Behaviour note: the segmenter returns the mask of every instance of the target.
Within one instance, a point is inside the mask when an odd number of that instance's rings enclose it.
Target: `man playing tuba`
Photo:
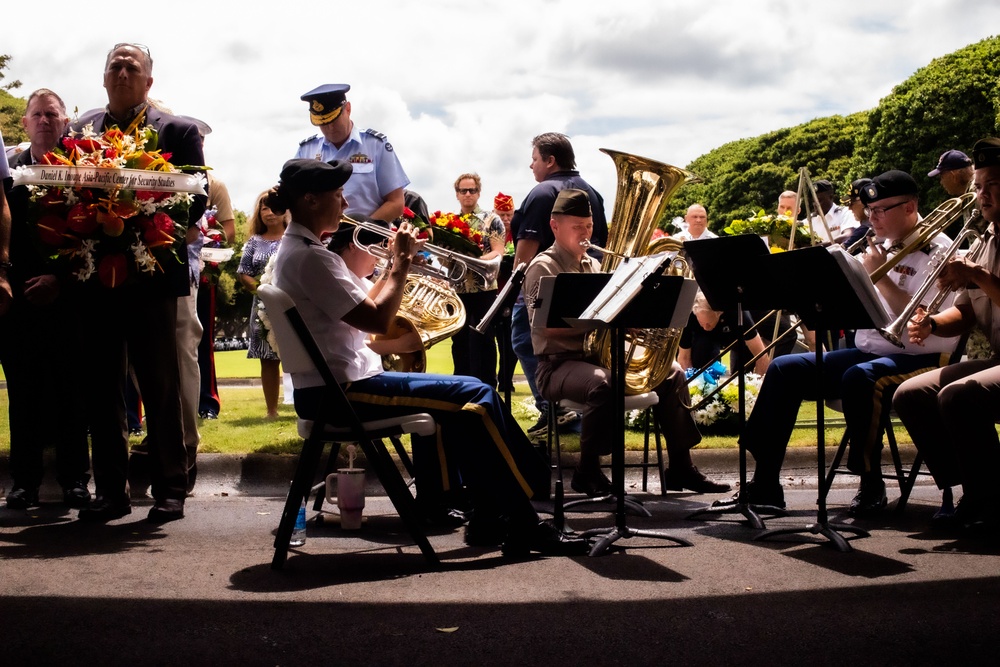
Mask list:
[[[561,273],[590,273],[599,271],[599,263],[587,255],[583,242],[591,239],[593,224],[590,201],[585,190],[565,189],[558,194],[550,216],[550,225],[555,238],[554,244],[534,258],[528,268],[523,288],[531,325],[531,337],[538,364],[536,379],[540,393],[548,401],[567,399],[586,405],[582,418],[580,463],[572,478],[571,488],[592,497],[611,493],[611,482],[600,469],[600,457],[609,453],[615,430],[622,427],[622,415],[616,412],[609,370],[585,358],[584,347],[585,332],[571,328],[551,329],[535,318],[533,305],[538,294],[540,278]],[[666,489],[677,490],[685,488],[702,493],[724,492],[731,487],[706,478],[693,464],[689,450],[702,439],[688,407],[679,397],[687,395],[684,372],[675,362],[671,375],[655,389],[660,401],[654,408],[661,425],[667,434],[667,448],[670,464],[665,479]]]

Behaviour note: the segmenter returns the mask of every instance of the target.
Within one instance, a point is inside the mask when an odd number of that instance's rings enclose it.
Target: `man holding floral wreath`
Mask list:
[[[128,445],[123,390],[126,373],[126,349],[136,376],[147,413],[151,490],[155,501],[148,518],[152,523],[182,519],[187,488],[187,459],[181,415],[176,329],[178,297],[188,295],[190,287],[187,253],[183,238],[178,241],[177,261],[161,262],[162,271],[120,287],[110,288],[93,281],[76,283],[73,298],[78,308],[80,324],[78,365],[75,371],[90,419],[96,500],[80,512],[80,520],[104,522],[132,513],[127,483]],[[158,149],[171,155],[170,163],[189,169],[205,165],[197,126],[152,106],[147,95],[153,82],[151,57],[147,46],[120,42],[108,53],[103,78],[108,97],[107,107],[85,113],[71,128],[77,134],[90,125],[96,133],[115,127],[123,131],[132,126],[149,126],[158,134]],[[205,211],[205,196],[196,196],[188,212],[187,226],[195,225]]]

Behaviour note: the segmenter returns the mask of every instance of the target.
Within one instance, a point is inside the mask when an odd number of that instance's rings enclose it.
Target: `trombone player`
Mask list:
[[[919,311],[908,326],[909,340],[918,345],[929,345],[940,337],[966,334],[977,324],[988,334],[993,352],[992,358],[965,361],[938,369],[906,381],[897,390],[893,405],[942,491],[961,484],[964,494],[953,515],[944,508],[934,518],[948,520],[959,527],[996,530],[1000,516],[995,498],[995,475],[1000,459],[1000,448],[995,423],[1000,417],[1000,255],[997,251],[996,235],[1000,217],[1000,139],[988,138],[977,142],[973,150],[974,182],[979,208],[989,227],[980,242],[987,245],[974,264],[965,258],[955,259],[944,266],[937,281],[941,290],[958,290],[953,307],[925,317]]]
[[[547,328],[535,316],[534,302],[537,297],[541,278],[565,272],[590,273],[600,271],[600,264],[586,254],[586,244],[591,238],[593,227],[591,204],[586,192],[578,189],[565,189],[559,192],[550,214],[550,224],[555,240],[552,246],[535,256],[527,270],[523,290],[528,309],[533,347],[538,361],[536,380],[542,397],[549,401],[568,399],[585,404],[581,427],[581,451],[580,462],[572,477],[571,488],[590,497],[612,493],[612,483],[600,470],[600,457],[609,453],[615,429],[622,428],[622,414],[616,414],[609,370],[586,358],[584,348],[586,333],[570,328]],[[688,489],[700,493],[717,493],[729,490],[730,486],[706,478],[692,463],[689,450],[702,439],[688,406],[679,396],[688,394],[684,373],[675,361],[672,374],[655,389],[660,401],[654,408],[667,436],[667,447],[670,465],[665,475],[665,488],[672,490]]]
[[[857,331],[856,348],[836,350],[824,353],[822,397],[842,399],[850,446],[848,469],[861,475],[861,488],[849,507],[855,517],[882,508],[886,503],[885,486],[881,476],[879,431],[883,410],[888,409],[888,394],[900,380],[940,366],[942,357],[955,349],[957,338],[936,338],[921,347],[911,343],[903,351],[881,337],[875,329]],[[770,363],[740,441],[755,459],[755,472],[745,491],[747,502],[753,506],[785,508],[779,476],[785,452],[802,401],[817,399],[815,353],[780,356]],[[886,240],[878,245],[871,239],[861,260],[869,274],[897,254],[909,239],[920,238],[916,181],[907,173],[893,169],[880,175],[862,189],[862,196],[878,238]],[[951,241],[940,233],[925,247],[916,249],[902,257],[891,270],[874,284],[885,310],[894,316],[903,311],[931,269],[929,258],[936,247],[948,247]]]

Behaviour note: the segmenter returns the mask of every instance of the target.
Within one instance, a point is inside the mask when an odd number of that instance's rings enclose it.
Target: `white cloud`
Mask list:
[[[1000,25],[1000,8],[993,3],[953,0],[818,3],[798,0],[722,0],[698,3],[658,0],[582,4],[571,0],[483,0],[472,5],[454,0],[409,3],[402,0],[317,4],[286,0],[263,11],[245,5],[178,0],[156,20],[122,17],[118,25],[105,20],[100,31],[64,31],[58,39],[37,36],[35,11],[23,2],[8,8],[3,52],[14,56],[8,75],[23,81],[22,95],[42,86],[52,88],[82,111],[106,103],[100,75],[108,48],[116,41],[135,40],[149,45],[155,61],[153,94],[178,112],[203,118],[215,128],[206,143],[206,157],[229,188],[237,208],[250,209],[257,193],[270,186],[301,140],[314,133],[298,95],[324,82],[350,82],[355,121],[387,134],[412,180],[432,208],[454,208],[453,180],[461,171],[478,170],[484,181],[484,205],[499,189],[521,200],[534,184],[528,167],[531,137],[547,130],[570,132],[582,174],[604,194],[610,212],[615,190],[614,163],[597,149],[608,146],[681,166],[720,144],[835,113],[846,114],[869,108],[929,60],[989,36],[991,27]],[[53,17],[73,15],[79,3],[53,0],[44,6]]]

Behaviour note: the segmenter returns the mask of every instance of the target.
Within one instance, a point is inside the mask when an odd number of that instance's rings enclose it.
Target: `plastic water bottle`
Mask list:
[[[299,508],[289,545],[293,547],[303,546],[306,542],[306,515],[305,500]]]

